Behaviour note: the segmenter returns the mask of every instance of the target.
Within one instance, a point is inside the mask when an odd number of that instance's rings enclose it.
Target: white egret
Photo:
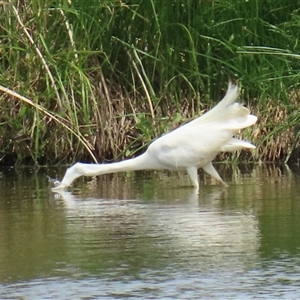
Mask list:
[[[231,83],[229,83],[227,92],[224,98],[212,109],[203,115],[180,127],[154,140],[149,146],[146,152],[138,157],[119,162],[104,164],[97,164],[77,163],[68,168],[61,182],[53,189],[64,189],[72,184],[74,180],[81,176],[96,176],[102,174],[149,169],[186,170],[194,187],[199,188],[197,169],[201,168],[221,183],[226,185],[212,164],[212,161],[219,152],[230,152],[246,148],[255,150],[255,146],[248,142],[233,137],[236,132],[252,125],[256,122],[257,117],[250,114],[250,110],[239,103],[235,102],[239,94],[238,86]]]

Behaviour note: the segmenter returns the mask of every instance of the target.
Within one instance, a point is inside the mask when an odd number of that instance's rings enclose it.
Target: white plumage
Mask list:
[[[124,171],[151,169],[187,170],[194,187],[199,188],[198,176],[197,172],[198,168],[202,168],[213,177],[225,185],[227,185],[221,178],[213,166],[212,161],[218,153],[227,151],[230,152],[245,148],[252,149],[256,147],[247,141],[240,140],[233,137],[236,132],[252,125],[256,122],[257,117],[250,114],[249,110],[240,104],[235,102],[239,94],[238,86],[229,83],[228,89],[224,98],[212,109],[203,115],[184,125],[162,136],[151,143],[145,153],[135,158],[119,162],[107,164],[91,164],[77,163],[68,169],[62,181],[55,189],[63,189],[70,185],[77,178],[81,176],[93,176]]]

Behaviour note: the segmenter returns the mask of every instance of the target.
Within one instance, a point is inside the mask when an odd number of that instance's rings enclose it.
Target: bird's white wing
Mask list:
[[[200,126],[186,127],[181,127],[163,136],[156,140],[149,146],[148,150],[151,156],[155,156],[160,164],[169,169],[185,169],[192,166],[201,167],[213,160],[217,153],[221,152],[221,147],[229,141],[232,137],[231,131],[220,129],[217,123],[208,123]]]

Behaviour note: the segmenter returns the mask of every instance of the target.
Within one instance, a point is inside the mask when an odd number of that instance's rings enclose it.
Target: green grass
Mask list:
[[[299,42],[300,16],[296,1],[271,0],[183,1],[176,0],[120,1],[109,0],[73,1],[48,1],[34,0],[21,5],[10,3],[0,5],[0,84],[9,90],[2,90],[0,97],[0,164],[38,164],[71,163],[75,161],[100,161],[124,158],[137,154],[145,149],[152,139],[198,115],[219,100],[224,93],[229,78],[238,79],[242,87],[242,99],[259,117],[259,123],[242,134],[259,146],[251,155],[242,152],[225,158],[229,160],[292,160],[298,145],[299,95],[300,49]]]

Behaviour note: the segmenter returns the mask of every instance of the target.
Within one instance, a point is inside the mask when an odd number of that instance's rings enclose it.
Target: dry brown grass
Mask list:
[[[251,140],[258,144],[257,150],[253,154],[254,158],[269,162],[280,161],[287,161],[291,158],[291,161],[297,161],[297,154],[299,151],[299,142],[298,144],[299,136],[299,126],[297,120],[300,118],[298,110],[300,99],[300,91],[293,91],[289,93],[289,106],[277,100],[267,98],[263,105],[258,103],[253,109],[253,112],[259,117],[258,122],[253,128],[251,135]]]

